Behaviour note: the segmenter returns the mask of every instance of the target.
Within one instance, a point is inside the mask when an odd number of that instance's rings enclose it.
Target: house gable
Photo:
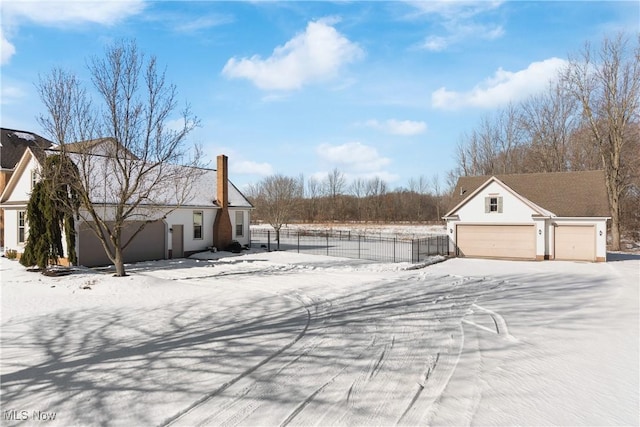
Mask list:
[[[445,215],[445,219],[455,219],[466,222],[499,223],[509,222],[532,223],[532,217],[537,216],[547,217],[553,214],[525,198],[495,177],[491,177],[482,185],[478,187]]]
[[[17,164],[13,173],[0,197],[0,201],[4,206],[14,204],[21,204],[26,205],[27,201],[29,200],[32,188],[32,171],[38,172],[40,168],[40,164],[37,158],[31,149],[27,148]]]
[[[609,216],[608,198],[606,189],[604,172],[600,170],[590,171],[558,172],[496,175],[495,177],[524,198],[544,209],[558,216],[569,217],[605,217]],[[466,176],[460,177],[452,196],[454,205],[459,205],[471,194],[489,180],[492,176]]]

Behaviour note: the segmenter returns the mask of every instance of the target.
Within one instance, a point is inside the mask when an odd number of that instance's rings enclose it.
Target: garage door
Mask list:
[[[126,263],[142,261],[164,259],[166,246],[165,241],[166,231],[166,224],[162,221],[156,221],[146,225],[142,232],[140,232],[124,251],[124,258]],[[100,241],[85,223],[81,223],[78,238],[78,264],[88,267],[110,265],[112,263],[105,253]],[[123,231],[123,241],[127,241],[141,223],[132,221]]]
[[[595,226],[574,226],[565,225],[555,227],[555,259],[562,260],[575,260],[596,261],[595,249],[596,243]]]
[[[535,229],[534,225],[457,225],[457,239],[458,255],[466,257],[475,257],[521,259],[535,260],[536,248],[535,233]]]

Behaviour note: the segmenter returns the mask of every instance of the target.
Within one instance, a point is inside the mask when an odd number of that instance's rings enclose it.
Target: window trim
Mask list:
[[[489,200],[489,212],[498,212],[498,197],[490,197]]]
[[[199,210],[201,211],[193,211],[192,217],[193,223],[193,240],[203,240],[203,228],[204,216],[203,211]],[[197,224],[196,219],[197,214],[200,218],[200,224]],[[199,236],[198,238],[197,234],[196,230],[199,230]]]
[[[490,195],[485,198],[485,213],[490,214],[503,213],[503,197],[495,195]],[[495,203],[493,202],[495,199]]]
[[[26,211],[19,209],[17,217],[17,240],[19,244],[24,244],[27,239],[27,230],[26,226],[27,222],[26,217]]]
[[[236,237],[244,237],[244,212],[242,211],[236,211],[235,216],[235,229]],[[240,220],[242,221],[238,221],[238,218],[242,219]]]
[[[33,169],[32,168],[30,178],[31,176],[31,190],[33,190],[34,189],[36,184],[38,181],[38,174],[37,170]]]

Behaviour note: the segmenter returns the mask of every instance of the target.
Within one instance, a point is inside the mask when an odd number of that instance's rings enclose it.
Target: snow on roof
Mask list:
[[[22,139],[24,139],[30,141],[35,141],[35,137],[33,134],[24,132],[13,132],[14,135]]]
[[[132,169],[129,174],[132,179],[136,179],[143,170],[144,176],[138,189],[128,199],[132,202],[138,199],[143,199],[143,205],[172,206],[216,207],[217,189],[217,172],[211,169],[197,168],[166,164],[158,164],[152,168],[140,161],[130,160],[126,164]],[[118,164],[113,157],[94,155],[90,156],[73,153],[68,153],[70,157],[78,167],[86,187],[90,189],[90,196],[93,203],[100,204],[104,203],[109,204],[116,203],[120,198],[122,191],[122,186],[118,178],[124,176],[119,170]],[[252,206],[233,184],[229,181],[229,207],[251,208]],[[47,154],[57,154],[56,151],[47,150]]]

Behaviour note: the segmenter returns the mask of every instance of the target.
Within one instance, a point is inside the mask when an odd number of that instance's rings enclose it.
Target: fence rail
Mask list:
[[[361,259],[385,262],[404,262],[419,263],[432,255],[448,255],[448,237],[444,235],[438,235],[417,239],[360,235],[347,231],[307,230],[281,230],[278,243],[275,231],[265,230],[251,230],[251,247],[258,247],[262,246],[270,250],[296,251],[302,253]]]

